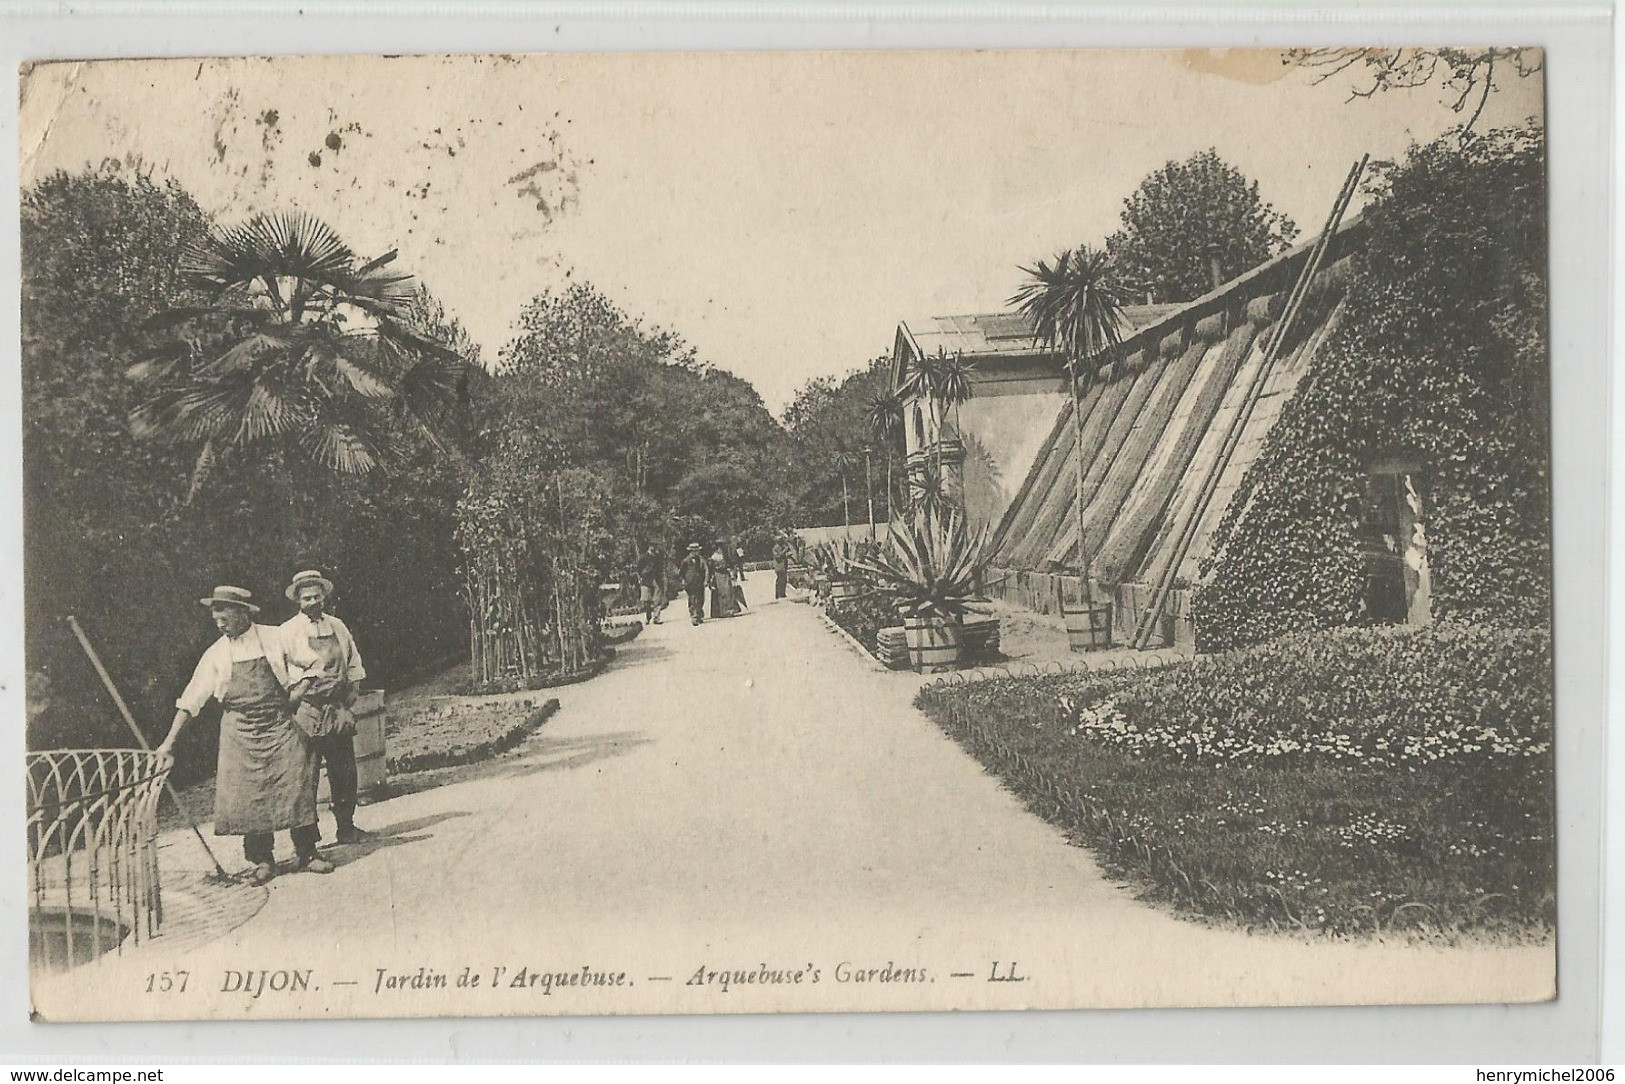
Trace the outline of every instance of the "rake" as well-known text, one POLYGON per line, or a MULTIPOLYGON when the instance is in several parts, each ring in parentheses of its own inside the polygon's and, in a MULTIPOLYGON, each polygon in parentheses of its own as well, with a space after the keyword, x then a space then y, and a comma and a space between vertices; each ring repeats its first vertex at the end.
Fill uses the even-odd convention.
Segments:
MULTIPOLYGON (((130 710, 76 617, 69 615, 66 620, 121 714, 142 749, 149 752, 151 748, 130 710)), ((236 879, 226 870, 207 843, 196 822, 166 776, 164 786, 172 801, 186 821, 214 867, 214 872, 207 875, 207 879, 219 883, 234 883, 236 879)))

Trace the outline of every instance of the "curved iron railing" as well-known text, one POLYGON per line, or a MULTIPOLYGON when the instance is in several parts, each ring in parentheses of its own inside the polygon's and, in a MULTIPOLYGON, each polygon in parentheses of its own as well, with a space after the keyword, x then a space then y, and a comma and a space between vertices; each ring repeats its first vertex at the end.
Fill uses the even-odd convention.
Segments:
POLYGON ((158 798, 168 772, 152 752, 130 749, 36 751, 26 756, 30 961, 48 969, 66 969, 156 935, 163 919, 156 840, 158 798))

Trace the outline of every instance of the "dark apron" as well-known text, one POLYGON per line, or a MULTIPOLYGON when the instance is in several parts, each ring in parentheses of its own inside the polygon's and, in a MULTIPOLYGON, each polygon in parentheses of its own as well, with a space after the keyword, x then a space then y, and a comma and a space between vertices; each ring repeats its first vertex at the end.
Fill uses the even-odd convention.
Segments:
POLYGON ((223 697, 215 798, 215 832, 218 836, 259 834, 313 824, 316 820, 316 755, 305 736, 294 726, 286 707, 287 695, 265 657, 232 662, 232 673, 223 697))
POLYGON ((343 678, 347 677, 347 667, 342 646, 336 632, 331 632, 324 636, 311 635, 307 638, 307 642, 318 659, 323 672, 334 677, 343 678))
MULTIPOLYGON (((312 635, 307 638, 307 643, 318 661, 323 675, 339 679, 348 679, 347 654, 336 632, 330 631, 328 635, 322 636, 312 635)), ((329 720, 330 730, 313 731, 324 738, 330 735, 353 737, 355 730, 355 719, 353 714, 341 701, 336 708, 336 715, 329 720)))

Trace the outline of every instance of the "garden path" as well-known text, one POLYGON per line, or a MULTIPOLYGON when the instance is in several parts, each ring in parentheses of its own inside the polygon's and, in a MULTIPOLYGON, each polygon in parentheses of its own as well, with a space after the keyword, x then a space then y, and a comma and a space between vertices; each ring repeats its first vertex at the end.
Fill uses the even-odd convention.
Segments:
MULTIPOLYGON (((910 704, 921 678, 877 670, 825 627, 811 606, 770 602, 771 579, 759 574, 747 587, 756 608, 742 618, 690 627, 678 602, 597 680, 558 690, 563 709, 519 749, 454 781, 364 808, 358 820, 377 835, 368 845, 336 849, 334 875, 285 875, 272 883, 264 906, 206 944, 154 945, 35 988, 44 1016, 60 998, 97 999, 111 1016, 198 1012, 197 1001, 132 996, 154 966, 187 966, 215 1009, 250 1016, 475 1013, 829 1010, 857 1005, 924 1009, 952 1004, 992 1007, 1533 999, 1551 989, 1551 948, 1479 946, 1451 949, 1299 941, 1217 929, 1170 916, 1107 879, 1090 856, 1024 807, 910 704), (376 970, 457 974, 463 968, 625 969, 635 985, 619 991, 379 990, 376 970), (818 967, 822 982, 792 989, 736 985, 726 995, 688 985, 698 968, 754 968, 818 967), (256 997, 220 994, 227 970, 310 967, 317 991, 256 997), (925 968, 932 982, 857 986, 835 981, 839 964, 925 968), (989 982, 1013 967, 1027 982, 989 982)), ((196 841, 171 832, 161 853, 167 869, 199 865, 196 841)))

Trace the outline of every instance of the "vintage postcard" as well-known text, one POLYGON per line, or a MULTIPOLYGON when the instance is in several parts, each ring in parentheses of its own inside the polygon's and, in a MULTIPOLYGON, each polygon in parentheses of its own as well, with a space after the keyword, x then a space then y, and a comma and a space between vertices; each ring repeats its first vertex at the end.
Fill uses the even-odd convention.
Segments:
POLYGON ((1529 1002, 1557 995, 1544 59, 1539 49, 1467 48, 290 57, 48 62, 20 71, 29 942, 32 1009, 44 1021, 1529 1002))

